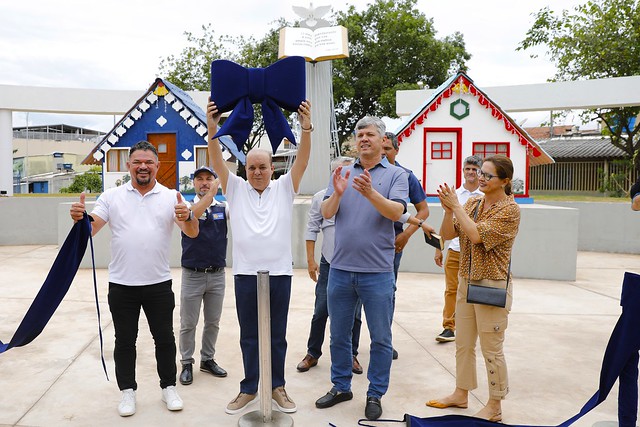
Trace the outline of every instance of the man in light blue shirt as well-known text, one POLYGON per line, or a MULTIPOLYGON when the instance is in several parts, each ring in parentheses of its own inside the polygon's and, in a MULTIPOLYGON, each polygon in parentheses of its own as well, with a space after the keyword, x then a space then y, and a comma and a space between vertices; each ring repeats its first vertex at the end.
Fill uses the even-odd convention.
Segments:
POLYGON ((377 420, 382 414, 381 399, 388 389, 392 356, 391 326, 393 311, 394 279, 393 266, 395 236, 393 222, 398 220, 406 209, 406 200, 408 196, 408 182, 406 172, 402 169, 392 165, 382 155, 382 142, 385 132, 385 125, 379 118, 365 117, 356 124, 356 147, 359 157, 355 164, 346 168, 338 167, 334 172, 322 206, 323 218, 330 218, 335 215, 336 238, 334 255, 329 274, 328 303, 330 320, 332 365, 331 370, 332 390, 316 401, 316 408, 327 408, 354 397, 351 391, 352 365, 351 330, 358 298, 362 301, 371 338, 370 359, 367 376, 369 383, 365 411, 366 419, 377 420))

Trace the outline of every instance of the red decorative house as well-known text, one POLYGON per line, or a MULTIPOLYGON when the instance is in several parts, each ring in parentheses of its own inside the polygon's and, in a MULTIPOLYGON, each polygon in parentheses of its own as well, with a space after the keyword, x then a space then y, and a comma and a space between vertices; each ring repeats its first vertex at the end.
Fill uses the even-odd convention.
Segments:
POLYGON ((445 182, 456 187, 460 186, 463 180, 462 163, 466 157, 474 154, 484 157, 494 154, 504 154, 510 158, 514 165, 513 191, 516 197, 528 197, 530 167, 555 162, 552 158, 506 113, 475 85, 465 73, 460 72, 450 78, 437 88, 425 102, 403 121, 402 125, 396 130, 401 148, 397 160, 404 166, 411 169, 421 182, 428 196, 435 196, 437 186, 445 182))

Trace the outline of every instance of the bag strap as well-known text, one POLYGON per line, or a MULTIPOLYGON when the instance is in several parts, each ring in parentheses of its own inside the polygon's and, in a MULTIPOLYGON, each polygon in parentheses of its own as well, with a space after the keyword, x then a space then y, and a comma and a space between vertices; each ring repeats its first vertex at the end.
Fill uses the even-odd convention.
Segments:
MULTIPOLYGON (((474 211, 474 218, 473 216, 474 223, 476 222, 480 203, 484 199, 480 198, 478 202, 474 211)), ((510 273, 511 263, 512 258, 510 257, 505 289, 508 289, 510 273)), ((468 272, 469 280, 471 276, 472 256, 472 250, 470 250, 469 259, 469 268, 468 272)))

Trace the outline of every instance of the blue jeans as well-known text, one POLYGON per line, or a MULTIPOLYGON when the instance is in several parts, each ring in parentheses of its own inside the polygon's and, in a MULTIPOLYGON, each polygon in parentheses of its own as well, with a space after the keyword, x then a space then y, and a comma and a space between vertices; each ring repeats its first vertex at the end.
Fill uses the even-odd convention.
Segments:
POLYGON ((331 340, 330 345, 332 361, 331 378, 335 388, 341 392, 351 391, 352 365, 351 333, 356 308, 359 298, 363 304, 371 339, 370 358, 367 374, 369 385, 367 396, 381 398, 386 392, 388 388, 392 358, 392 335, 391 328, 393 308, 394 276, 392 271, 381 273, 357 273, 331 268, 329 273, 328 292, 328 309, 331 320, 330 324, 331 340))
MULTIPOLYGON (((320 261, 318 278, 315 290, 315 301, 314 312, 312 317, 309 337, 307 347, 307 353, 318 360, 322 354, 322 346, 324 341, 326 325, 329 315, 327 305, 327 288, 330 265, 322 255, 320 261)), ((355 313, 354 324, 352 330, 352 352, 354 357, 358 355, 358 350, 361 327, 361 303, 355 313)))
MULTIPOLYGON (((400 264, 403 252, 402 251, 394 254, 394 279, 397 284, 397 278, 400 264)), ((394 287, 394 291, 395 291, 397 287, 395 284, 394 287)))
MULTIPOLYGON (((248 394, 256 394, 258 389, 259 373, 258 316, 257 309, 257 276, 249 275, 234 275, 237 314, 240 327, 240 343, 243 359, 245 377, 240 384, 240 392, 248 394)), ((272 388, 285 385, 284 370, 287 347, 286 334, 287 321, 291 289, 291 276, 270 276, 271 346, 272 372, 272 388)))

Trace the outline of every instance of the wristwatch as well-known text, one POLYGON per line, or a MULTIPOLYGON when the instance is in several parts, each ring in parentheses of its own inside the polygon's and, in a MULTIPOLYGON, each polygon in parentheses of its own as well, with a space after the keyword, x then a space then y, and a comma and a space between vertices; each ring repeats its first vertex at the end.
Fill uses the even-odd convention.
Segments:
POLYGON ((418 226, 420 229, 422 225, 425 221, 424 219, 420 219, 418 225, 418 226))
POLYGON ((189 209, 189 213, 188 218, 184 221, 186 222, 191 221, 193 218, 193 213, 191 209, 189 209))

